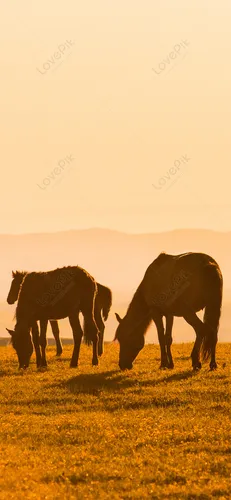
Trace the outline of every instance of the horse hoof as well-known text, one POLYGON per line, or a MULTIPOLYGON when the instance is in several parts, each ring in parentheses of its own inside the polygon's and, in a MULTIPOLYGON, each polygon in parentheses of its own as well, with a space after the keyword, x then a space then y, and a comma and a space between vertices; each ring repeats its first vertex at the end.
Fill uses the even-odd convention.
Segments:
POLYGON ((215 363, 214 365, 210 365, 210 371, 213 371, 217 369, 217 365, 215 363))
POLYGON ((202 366, 201 362, 197 362, 196 364, 192 366, 193 370, 193 371, 197 371, 201 369, 202 367, 202 366))
POLYGON ((70 368, 77 368, 78 366, 77 362, 76 364, 74 363, 70 363, 70 368))
POLYGON ((99 362, 98 363, 98 359, 96 360, 92 360, 92 366, 98 366, 99 362))

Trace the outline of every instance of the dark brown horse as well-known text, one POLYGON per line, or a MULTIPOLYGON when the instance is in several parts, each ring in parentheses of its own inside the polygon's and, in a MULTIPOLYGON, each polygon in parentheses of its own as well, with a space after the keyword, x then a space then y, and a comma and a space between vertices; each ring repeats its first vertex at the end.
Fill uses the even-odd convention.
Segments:
POLYGON ((169 368, 173 366, 171 347, 172 340, 171 333, 173 316, 183 317, 194 329, 196 334, 196 340, 191 354, 193 370, 201 369, 200 354, 202 349, 203 360, 207 360, 211 355, 210 367, 211 371, 217 367, 215 355, 222 301, 223 279, 219 266, 213 258, 203 253, 187 253, 174 256, 161 253, 148 268, 133 298, 123 319, 116 315, 119 322, 115 337, 120 343, 119 365, 121 369, 131 369, 134 360, 144 345, 144 335, 152 320, 156 324, 161 353, 161 368, 169 368), (203 322, 198 317, 195 313, 205 308, 203 322), (165 316, 168 327, 164 336, 163 316, 165 316))
MULTIPOLYGON (((94 314, 95 320, 99 330, 98 355, 100 357, 103 353, 103 346, 105 325, 104 323, 107 319, 111 308, 112 302, 112 293, 109 288, 97 283, 97 293, 95 301, 94 314)), ((28 272, 22 271, 12 271, 12 281, 9 293, 6 301, 10 304, 14 304, 18 299, 20 288, 23 280, 28 272)), ((59 330, 58 321, 54 320, 49 320, 56 343, 56 355, 59 356, 62 354, 62 346, 60 338, 59 330)), ((40 327, 41 337, 46 336, 47 326, 48 320, 40 320, 40 327)), ((86 338, 84 337, 85 343, 88 343, 86 338)), ((46 366, 46 362, 44 359, 44 366, 46 366)))
MULTIPOLYGON (((7 298, 7 303, 11 305, 15 303, 18 299, 18 297, 21 285, 23 280, 27 273, 26 271, 12 271, 12 280, 10 289, 7 298)), ((56 356, 60 356, 63 352, 62 345, 59 332, 58 322, 55 320, 49 320, 54 338, 55 338, 56 346, 56 356)), ((44 321, 40 320, 40 331, 45 328, 44 321)))
POLYGON ((83 333, 79 320, 79 312, 83 313, 84 321, 84 334, 87 340, 93 342, 93 355, 92 364, 97 366, 98 362, 97 352, 98 348, 98 329, 94 317, 94 312, 95 300, 97 292, 97 285, 93 277, 83 269, 77 266, 73 267, 70 266, 47 272, 37 272, 27 273, 23 280, 20 290, 16 312, 16 322, 15 331, 8 330, 12 337, 12 344, 17 353, 19 361, 19 367, 28 367, 33 348, 30 332, 32 328, 33 343, 35 348, 37 367, 45 365, 46 335, 41 335, 40 342, 37 321, 41 321, 45 324, 50 320, 56 320, 68 317, 73 332, 74 346, 70 367, 76 367, 78 362, 80 346, 83 333), (41 343, 42 357, 40 350, 41 343))

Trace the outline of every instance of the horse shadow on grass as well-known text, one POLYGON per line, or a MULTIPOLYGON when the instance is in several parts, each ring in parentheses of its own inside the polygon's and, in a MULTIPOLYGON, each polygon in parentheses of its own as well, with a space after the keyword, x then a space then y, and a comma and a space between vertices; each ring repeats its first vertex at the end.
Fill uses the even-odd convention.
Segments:
POLYGON ((24 406, 28 412, 28 406, 32 412, 41 415, 46 415, 50 412, 67 413, 75 413, 83 409, 87 412, 91 412, 102 411, 102 407, 105 411, 112 413, 123 408, 123 410, 135 410, 151 408, 186 407, 191 401, 176 396, 168 395, 166 389, 161 395, 153 393, 148 395, 144 387, 154 387, 162 384, 166 388, 166 384, 189 379, 196 375, 196 373, 189 371, 164 375, 155 380, 149 379, 143 380, 139 380, 139 373, 130 374, 126 372, 121 372, 117 370, 112 370, 98 373, 79 374, 59 383, 45 384, 44 389, 50 389, 54 388, 62 390, 54 393, 52 397, 50 393, 37 399, 19 401, 11 400, 4 403, 6 407, 16 406, 14 412, 20 414, 25 412, 24 406), (77 396, 82 394, 96 397, 90 405, 77 396), (62 389, 70 393, 63 396, 62 389), (128 392, 122 393, 128 388, 128 392), (65 400, 65 408, 62 407, 65 400), (114 394, 112 398, 109 395, 114 394))
POLYGON ((121 372, 117 370, 107 371, 99 373, 80 374, 58 384, 54 384, 53 388, 58 386, 69 390, 73 394, 84 394, 99 395, 102 391, 117 392, 121 390, 134 387, 135 388, 139 387, 141 389, 149 386, 154 387, 161 384, 167 384, 172 382, 176 382, 189 379, 196 376, 197 372, 193 372, 191 369, 183 372, 166 375, 156 380, 149 379, 139 380, 138 375, 134 378, 132 378, 125 372, 121 372))
POLYGON ((132 372, 131 377, 129 373, 116 370, 97 373, 80 374, 58 383, 49 387, 63 389, 69 392, 71 397, 76 396, 76 401, 81 401, 77 396, 84 395, 89 395, 95 397, 95 403, 93 399, 90 404, 85 404, 82 399, 81 404, 86 412, 105 411, 112 413, 122 409, 126 411, 153 408, 185 407, 191 402, 187 399, 170 395, 164 389, 163 394, 147 394, 144 388, 148 386, 154 387, 160 384, 166 387, 165 383, 169 383, 189 379, 196 374, 191 371, 183 372, 164 376, 156 380, 146 379, 148 380, 139 380, 139 374, 132 372))

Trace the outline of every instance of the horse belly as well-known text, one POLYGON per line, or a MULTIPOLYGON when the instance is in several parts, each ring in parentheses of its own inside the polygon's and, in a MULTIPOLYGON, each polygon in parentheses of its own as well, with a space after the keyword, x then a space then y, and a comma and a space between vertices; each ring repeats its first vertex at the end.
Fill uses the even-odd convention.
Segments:
POLYGON ((77 315, 79 311, 79 307, 75 304, 75 308, 74 309, 73 304, 70 308, 70 304, 58 304, 57 302, 57 304, 47 307, 42 308, 37 312, 36 317, 37 320, 47 319, 50 320, 57 320, 69 317, 70 314, 73 313, 73 310, 76 309, 76 313, 77 315))

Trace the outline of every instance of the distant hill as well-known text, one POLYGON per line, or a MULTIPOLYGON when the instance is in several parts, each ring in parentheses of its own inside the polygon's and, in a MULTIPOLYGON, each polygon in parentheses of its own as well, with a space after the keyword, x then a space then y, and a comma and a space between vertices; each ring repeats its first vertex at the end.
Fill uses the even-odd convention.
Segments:
MULTIPOLYGON (((112 339, 117 324, 114 318, 114 311, 124 314, 133 294, 141 280, 147 267, 158 255, 162 251, 175 254, 191 251, 205 252, 213 256, 218 262, 222 270, 224 278, 224 316, 225 322, 224 329, 224 340, 230 341, 229 329, 230 319, 229 313, 231 300, 231 278, 230 267, 231 245, 231 232, 224 233, 209 230, 185 229, 160 233, 142 234, 127 234, 116 231, 95 228, 86 230, 76 230, 52 233, 15 235, 0 235, 1 260, 0 265, 0 336, 5 336, 5 327, 13 323, 14 306, 9 306, 5 303, 11 280, 11 270, 19 269, 31 271, 35 270, 40 271, 53 269, 67 265, 79 265, 85 268, 94 276, 97 281, 110 287, 113 292, 113 314, 108 318, 106 337, 112 339)), ((178 341, 190 340, 191 329, 184 321, 181 328, 180 325, 183 320, 177 320, 174 332, 176 332, 178 341), (184 332, 188 332, 186 340, 184 332)), ((62 330, 66 336, 70 337, 70 328, 68 322, 62 321, 62 330)), ((149 338, 157 337, 154 329, 149 338)))
POLYGON ((148 234, 127 234, 105 229, 91 229, 87 230, 79 230, 42 234, 8 235, 0 235, 1 260, 0 265, 0 300, 5 299, 11 279, 11 269, 40 270, 48 270, 67 265, 79 265, 86 268, 97 280, 110 286, 116 291, 126 295, 137 286, 150 262, 162 251, 175 254, 190 251, 200 251, 210 254, 217 260, 221 267, 225 278, 225 287, 231 289, 231 272, 229 274, 231 250, 231 232, 225 233, 207 230, 176 230, 168 232, 148 234))

